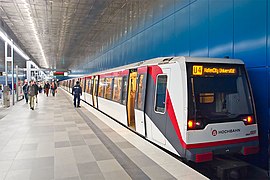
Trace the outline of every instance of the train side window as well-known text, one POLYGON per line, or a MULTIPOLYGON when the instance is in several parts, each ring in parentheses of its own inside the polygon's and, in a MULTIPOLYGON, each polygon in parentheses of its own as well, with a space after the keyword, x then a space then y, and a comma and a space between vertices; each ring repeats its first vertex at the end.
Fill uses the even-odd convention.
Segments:
POLYGON ((162 74, 164 75, 159 75, 157 76, 157 80, 155 96, 155 106, 154 108, 157 113, 165 113, 166 96, 167 84, 167 75, 162 74))
POLYGON ((86 93, 90 94, 91 83, 91 79, 86 79, 86 93))
POLYGON ((112 91, 112 86, 113 78, 107 78, 105 79, 104 88, 105 88, 104 91, 104 98, 111 100, 109 99, 111 99, 112 91))
POLYGON ((122 82, 122 78, 120 77, 115 77, 114 81, 113 94, 113 100, 120 103, 121 98, 120 94, 121 96, 122 82))
POLYGON ((127 92, 127 88, 128 80, 127 76, 124 76, 122 80, 122 87, 121 100, 121 104, 126 105, 127 92))
POLYGON ((145 87, 143 87, 144 83, 143 85, 144 75, 140 74, 142 75, 139 75, 138 87, 137 102, 137 109, 142 110, 143 108, 144 101, 143 90, 145 87))
POLYGON ((95 87, 95 92, 94 96, 98 96, 99 85, 98 82, 99 84, 99 79, 97 78, 98 79, 94 79, 95 87))
POLYGON ((87 77, 85 80, 85 93, 89 93, 89 87, 88 83, 89 79, 87 77))
POLYGON ((82 92, 85 92, 85 89, 86 85, 85 87, 86 83, 86 78, 83 78, 82 83, 83 87, 82 85, 82 92))
POLYGON ((104 90, 105 78, 101 78, 103 79, 100 79, 98 90, 98 96, 100 97, 104 97, 104 90))
POLYGON ((90 79, 88 79, 88 93, 92 95, 92 80, 90 79))

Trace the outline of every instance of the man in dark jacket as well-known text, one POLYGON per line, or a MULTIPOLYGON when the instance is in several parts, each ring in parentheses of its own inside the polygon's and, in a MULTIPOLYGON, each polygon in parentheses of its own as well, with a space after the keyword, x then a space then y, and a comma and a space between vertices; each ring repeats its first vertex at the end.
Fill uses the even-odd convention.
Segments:
POLYGON ((82 94, 82 89, 80 85, 79 81, 77 81, 76 84, 72 89, 72 93, 74 96, 74 107, 79 107, 80 107, 80 97, 82 94), (76 105, 76 98, 77 100, 77 106, 76 105))
POLYGON ((57 87, 57 86, 54 80, 53 80, 51 84, 51 91, 53 96, 55 96, 56 91, 57 87))
POLYGON ((36 99, 36 103, 38 103, 37 97, 38 93, 38 86, 36 82, 34 80, 35 93, 36 99))
POLYGON ((44 92, 47 96, 48 98, 49 88, 50 90, 50 85, 48 81, 47 81, 44 86, 44 92))
POLYGON ((23 85, 23 89, 24 97, 27 104, 28 102, 28 94, 29 86, 27 80, 25 80, 25 84, 23 85))
POLYGON ((36 88, 34 84, 34 83, 33 79, 30 83, 29 89, 28 92, 29 97, 30 101, 30 109, 34 110, 34 102, 36 94, 36 88))

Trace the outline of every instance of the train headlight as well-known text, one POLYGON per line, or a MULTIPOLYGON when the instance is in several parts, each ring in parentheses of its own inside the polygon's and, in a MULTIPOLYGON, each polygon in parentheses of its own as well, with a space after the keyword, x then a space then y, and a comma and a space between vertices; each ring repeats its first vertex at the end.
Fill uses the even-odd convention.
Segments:
POLYGON ((188 120, 188 129, 194 129, 195 127, 195 121, 193 120, 188 120))
POLYGON ((188 120, 188 130, 203 129, 203 125, 202 121, 198 120, 188 120))
POLYGON ((245 125, 249 125, 254 123, 254 119, 253 116, 249 115, 250 116, 246 116, 242 118, 243 121, 245 125))

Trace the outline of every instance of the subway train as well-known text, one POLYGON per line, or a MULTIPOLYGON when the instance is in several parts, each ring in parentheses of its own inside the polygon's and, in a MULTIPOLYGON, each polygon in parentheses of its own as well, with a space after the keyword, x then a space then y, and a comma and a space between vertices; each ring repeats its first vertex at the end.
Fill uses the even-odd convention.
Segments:
POLYGON ((64 90, 71 92, 76 81, 80 81, 83 90, 82 99, 90 105, 106 114, 128 128, 160 147, 189 161, 200 162, 211 161, 215 155, 226 154, 240 154, 245 155, 254 154, 259 151, 259 144, 257 122, 254 101, 250 84, 245 66, 241 60, 233 59, 211 58, 175 57, 160 57, 96 73, 79 78, 64 80, 60 84, 64 90))

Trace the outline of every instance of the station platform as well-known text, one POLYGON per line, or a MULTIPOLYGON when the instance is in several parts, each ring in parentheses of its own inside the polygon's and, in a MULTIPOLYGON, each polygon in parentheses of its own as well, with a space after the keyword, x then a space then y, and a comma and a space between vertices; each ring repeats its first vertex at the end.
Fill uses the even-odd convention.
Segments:
POLYGON ((88 105, 82 102, 82 108, 74 108, 71 95, 59 88, 55 97, 51 96, 47 97, 43 94, 39 94, 35 110, 31 110, 24 100, 9 108, 0 110, 0 179, 40 180, 55 179, 71 180, 108 179, 179 179, 195 180, 207 178, 160 149, 145 140, 134 133, 88 105))

